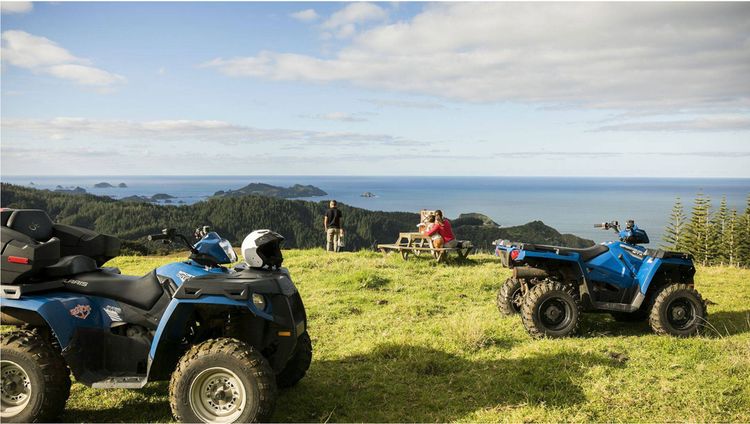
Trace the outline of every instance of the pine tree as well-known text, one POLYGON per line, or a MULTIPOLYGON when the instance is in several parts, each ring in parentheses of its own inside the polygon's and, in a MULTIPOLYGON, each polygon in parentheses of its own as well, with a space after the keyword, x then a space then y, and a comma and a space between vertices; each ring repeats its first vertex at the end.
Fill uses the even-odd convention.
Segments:
POLYGON ((729 253, 730 247, 727 243, 727 226, 729 217, 729 213, 727 203, 726 196, 723 196, 718 209, 712 216, 710 226, 711 232, 716 241, 716 249, 712 256, 711 263, 722 265, 729 263, 729 253))
POLYGON ((740 217, 739 217, 736 209, 732 209, 728 216, 726 227, 721 240, 722 248, 725 257, 729 266, 739 266, 739 250, 740 228, 740 217))
POLYGON ((711 260, 712 256, 715 252, 715 247, 716 241, 711 223, 710 204, 710 199, 701 192, 699 192, 694 202, 692 213, 686 233, 687 249, 693 256, 698 263, 705 266, 711 264, 711 260))
POLYGON ((750 267, 750 195, 748 195, 746 208, 744 214, 738 218, 738 261, 741 267, 750 267))
POLYGON ((686 234, 687 218, 684 212, 684 208, 679 197, 678 197, 673 207, 663 238, 664 243, 663 247, 670 250, 679 251, 683 251, 686 247, 686 234))

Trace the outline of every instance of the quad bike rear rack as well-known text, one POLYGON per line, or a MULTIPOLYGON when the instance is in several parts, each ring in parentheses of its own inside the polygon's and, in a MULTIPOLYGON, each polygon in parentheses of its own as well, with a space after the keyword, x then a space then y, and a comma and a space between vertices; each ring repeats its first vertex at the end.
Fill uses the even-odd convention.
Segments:
POLYGON ((64 288, 62 279, 50 281, 15 285, 0 285, 0 297, 10 299, 20 299, 23 295, 55 290, 64 288))

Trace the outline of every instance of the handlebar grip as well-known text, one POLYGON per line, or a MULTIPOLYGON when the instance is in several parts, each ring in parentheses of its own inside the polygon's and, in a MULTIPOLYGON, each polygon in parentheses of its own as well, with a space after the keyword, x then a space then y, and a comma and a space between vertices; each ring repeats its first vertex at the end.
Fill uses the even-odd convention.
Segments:
POLYGON ((605 228, 606 226, 606 225, 602 223, 603 224, 594 224, 594 228, 605 228))
POLYGON ((153 235, 148 235, 147 238, 150 241, 152 241, 167 240, 171 238, 167 235, 163 234, 151 234, 153 235))

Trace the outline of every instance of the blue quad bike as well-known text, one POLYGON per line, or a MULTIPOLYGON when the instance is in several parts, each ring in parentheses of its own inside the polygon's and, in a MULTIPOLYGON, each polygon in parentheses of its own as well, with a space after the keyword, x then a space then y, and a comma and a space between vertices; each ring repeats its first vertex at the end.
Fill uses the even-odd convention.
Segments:
POLYGON ((70 371, 78 382, 94 388, 142 388, 149 381, 168 380, 171 411, 177 420, 185 422, 241 422, 266 421, 272 416, 278 387, 291 387, 305 375, 313 354, 304 306, 298 292, 282 262, 280 234, 265 230, 252 232, 243 243, 244 265, 232 269, 222 266, 238 260, 229 242, 214 232, 202 231, 195 245, 171 228, 148 238, 166 243, 182 241, 191 252, 189 260, 167 264, 139 277, 121 275, 118 269, 101 266, 119 253, 120 240, 83 228, 53 223, 43 210, 2 209, 2 285, 0 289, 0 316, 2 324, 16 328, 1 334, 2 422, 51 422, 63 411, 70 392, 70 371))
POLYGON ((639 245, 650 243, 647 234, 630 219, 623 230, 617 221, 595 225, 606 230, 612 229, 619 235, 620 241, 612 241, 581 249, 504 241, 496 241, 496 255, 500 257, 503 265, 512 269, 513 274, 501 287, 497 296, 497 306, 501 313, 507 315, 520 314, 523 325, 532 337, 563 337, 575 334, 582 312, 608 312, 618 321, 648 321, 654 333, 684 337, 695 335, 707 321, 706 304, 694 286, 695 269, 690 254, 656 249, 648 249, 639 245))

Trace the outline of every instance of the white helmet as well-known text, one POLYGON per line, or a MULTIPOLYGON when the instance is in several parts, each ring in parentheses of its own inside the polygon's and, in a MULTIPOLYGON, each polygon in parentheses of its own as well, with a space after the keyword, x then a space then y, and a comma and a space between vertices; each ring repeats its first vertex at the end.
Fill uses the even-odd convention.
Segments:
POLYGON ((245 261, 250 267, 261 268, 268 266, 270 268, 279 268, 283 261, 281 249, 281 244, 284 240, 283 236, 271 230, 263 229, 265 230, 255 230, 246 237, 242 243, 241 250, 245 261))

